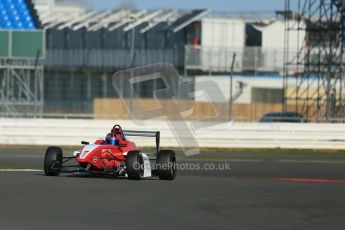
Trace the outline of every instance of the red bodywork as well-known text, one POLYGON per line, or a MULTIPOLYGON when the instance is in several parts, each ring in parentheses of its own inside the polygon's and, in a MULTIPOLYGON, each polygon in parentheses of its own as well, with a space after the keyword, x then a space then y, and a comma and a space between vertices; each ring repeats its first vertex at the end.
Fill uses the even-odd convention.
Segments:
POLYGON ((111 131, 116 134, 117 140, 120 142, 116 145, 111 145, 107 144, 104 140, 98 140, 93 144, 85 146, 78 155, 76 159, 80 166, 85 166, 89 164, 92 164, 92 169, 96 170, 113 169, 122 165, 125 160, 125 157, 129 151, 138 150, 134 142, 129 141, 125 139, 120 129, 117 128, 111 131))

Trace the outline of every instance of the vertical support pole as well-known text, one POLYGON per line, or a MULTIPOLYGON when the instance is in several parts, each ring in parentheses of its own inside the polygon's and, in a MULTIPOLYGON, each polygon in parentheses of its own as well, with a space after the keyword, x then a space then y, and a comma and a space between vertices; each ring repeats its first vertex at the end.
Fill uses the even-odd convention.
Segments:
POLYGON ((230 85, 230 90, 229 107, 229 120, 230 122, 233 118, 233 74, 235 61, 236 57, 236 53, 234 51, 233 56, 231 67, 230 85))

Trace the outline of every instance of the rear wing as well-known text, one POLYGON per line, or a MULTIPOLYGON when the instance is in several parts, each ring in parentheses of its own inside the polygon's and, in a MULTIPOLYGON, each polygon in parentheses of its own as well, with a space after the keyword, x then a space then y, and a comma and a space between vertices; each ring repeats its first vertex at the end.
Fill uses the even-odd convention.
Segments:
POLYGON ((120 130, 122 131, 122 135, 124 139, 125 140, 126 140, 126 136, 131 136, 148 137, 155 137, 156 141, 156 148, 157 154, 158 154, 160 146, 160 131, 143 131, 125 130, 120 130))

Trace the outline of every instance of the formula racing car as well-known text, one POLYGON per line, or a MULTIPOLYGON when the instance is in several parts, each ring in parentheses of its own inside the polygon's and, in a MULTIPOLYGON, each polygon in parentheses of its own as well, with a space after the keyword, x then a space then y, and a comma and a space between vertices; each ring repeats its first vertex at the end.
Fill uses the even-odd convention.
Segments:
POLYGON ((44 171, 46 176, 57 176, 61 173, 84 173, 90 175, 110 175, 118 177, 126 177, 135 180, 140 180, 149 177, 157 176, 162 180, 173 180, 176 176, 176 159, 175 152, 171 150, 160 150, 160 131, 138 131, 122 130, 121 125, 115 125, 112 129, 110 133, 107 134, 105 139, 96 140, 94 144, 82 141, 84 147, 79 151, 75 151, 72 157, 64 157, 61 147, 48 147, 45 154, 44 165, 44 171), (151 154, 142 152, 138 149, 134 142, 127 140, 130 136, 153 137, 156 139, 156 152, 151 154), (74 160, 77 163, 71 164, 74 160))

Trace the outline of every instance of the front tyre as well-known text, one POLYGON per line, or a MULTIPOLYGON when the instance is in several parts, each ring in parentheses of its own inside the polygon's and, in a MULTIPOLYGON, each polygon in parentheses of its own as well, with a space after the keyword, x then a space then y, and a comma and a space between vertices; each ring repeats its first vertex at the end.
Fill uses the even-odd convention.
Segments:
POLYGON ((144 173, 144 160, 140 152, 141 151, 129 151, 127 154, 125 163, 126 167, 126 171, 129 179, 134 180, 139 180, 143 179, 144 173))
POLYGON ((63 156, 62 149, 58 147, 48 147, 48 149, 46 150, 44 162, 44 171, 46 176, 57 176, 60 174, 62 163, 63 156))
POLYGON ((157 157, 157 166, 156 166, 159 178, 159 179, 164 180, 173 180, 175 179, 177 170, 176 165, 176 156, 175 152, 171 150, 160 150, 157 157))

